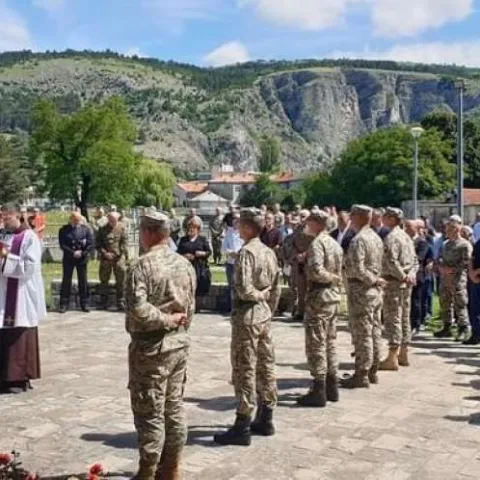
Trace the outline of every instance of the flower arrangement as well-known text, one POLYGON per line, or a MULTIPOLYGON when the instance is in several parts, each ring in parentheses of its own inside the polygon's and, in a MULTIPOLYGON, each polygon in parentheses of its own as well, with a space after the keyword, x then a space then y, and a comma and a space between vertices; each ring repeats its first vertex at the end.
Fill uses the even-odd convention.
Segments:
MULTIPOLYGON (((42 478, 36 473, 32 473, 25 470, 22 466, 22 464, 19 458, 20 454, 14 451, 10 453, 0 453, 0 480, 39 480, 42 478)), ((72 476, 68 477, 68 480, 102 480, 106 478, 108 471, 101 463, 94 463, 89 469, 86 475, 79 476, 72 476)))

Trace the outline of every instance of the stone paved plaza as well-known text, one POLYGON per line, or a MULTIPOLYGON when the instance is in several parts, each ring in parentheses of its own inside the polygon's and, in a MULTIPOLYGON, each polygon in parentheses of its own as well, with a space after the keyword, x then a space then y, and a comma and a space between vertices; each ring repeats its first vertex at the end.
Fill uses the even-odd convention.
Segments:
MULTIPOLYGON (((185 457, 185 478, 217 480, 358 479, 378 480, 431 479, 480 479, 480 389, 478 349, 457 346, 451 341, 440 342, 427 335, 417 338, 412 356, 413 366, 398 373, 381 373, 380 384, 368 390, 341 392, 341 402, 324 410, 294 408, 294 398, 308 386, 309 378, 304 361, 303 330, 300 324, 277 321, 274 325, 277 354, 280 401, 276 415, 277 435, 270 439, 256 438, 251 448, 217 447, 212 444, 212 434, 233 421, 235 404, 230 384, 229 347, 230 324, 227 318, 215 315, 197 315, 192 330, 193 342, 186 399, 189 422, 189 439, 185 457)), ((113 473, 128 476, 135 471, 137 452, 127 389, 126 349, 128 342, 122 314, 93 312, 89 314, 70 313, 62 317, 52 313, 41 327, 43 379, 36 382, 34 390, 22 396, 0 396, 0 451, 18 449, 27 468, 37 471, 44 477, 83 473, 90 464, 101 460, 113 473)), ((349 336, 341 322, 339 336, 342 372, 351 369, 349 336)))

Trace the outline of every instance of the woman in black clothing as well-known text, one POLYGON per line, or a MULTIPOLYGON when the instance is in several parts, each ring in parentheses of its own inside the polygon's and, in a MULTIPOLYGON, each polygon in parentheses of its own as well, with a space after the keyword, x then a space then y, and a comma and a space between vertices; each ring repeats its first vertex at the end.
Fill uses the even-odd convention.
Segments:
POLYGON ((207 295, 209 291, 211 283, 211 275, 208 263, 208 259, 212 252, 208 240, 199 234, 201 226, 197 218, 192 218, 187 225, 187 235, 181 238, 178 245, 177 253, 183 256, 189 260, 196 271, 197 285, 196 296, 202 296, 207 295))

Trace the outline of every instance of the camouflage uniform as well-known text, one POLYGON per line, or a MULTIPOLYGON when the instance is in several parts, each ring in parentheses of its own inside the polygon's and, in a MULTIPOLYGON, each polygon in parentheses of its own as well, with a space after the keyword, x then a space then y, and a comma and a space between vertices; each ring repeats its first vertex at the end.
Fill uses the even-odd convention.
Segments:
POLYGON ((391 348, 409 345, 411 338, 410 307, 411 303, 412 286, 406 284, 407 277, 415 278, 418 270, 418 262, 413 241, 398 225, 389 233, 384 242, 384 251, 382 267, 382 276, 388 282, 384 292, 384 299, 383 314, 385 323, 386 335, 391 348))
POLYGON ((173 241, 174 241, 176 245, 178 241, 179 240, 182 228, 182 220, 178 217, 172 217, 170 221, 171 233, 171 237, 173 241))
POLYGON ((332 279, 341 279, 343 251, 336 241, 325 232, 315 238, 309 248, 307 258, 307 279, 308 291, 306 299, 306 316, 305 320, 306 336, 306 353, 311 375, 315 380, 323 380, 327 374, 336 376, 338 368, 336 348, 336 322, 340 300, 340 285, 332 279))
POLYGON ((196 277, 190 262, 174 252, 165 244, 153 248, 139 259, 129 269, 126 287, 126 330, 132 336, 129 348, 129 386, 135 426, 137 431, 140 454, 140 472, 137 478, 148 480, 153 480, 162 456, 162 460, 169 461, 179 457, 187 437, 187 428, 183 404, 183 395, 189 346, 190 342, 187 332, 188 327, 172 327, 168 322, 170 313, 186 313, 190 325, 195 308, 196 277))
POLYGON ((304 233, 304 226, 300 225, 292 235, 292 244, 290 261, 288 262, 292 264, 292 280, 294 295, 294 309, 297 316, 303 316, 305 312, 305 304, 307 285, 306 266, 306 262, 301 262, 297 259, 297 255, 302 254, 307 252, 313 240, 313 237, 304 233))
POLYGON ((221 252, 222 243, 223 227, 223 215, 217 215, 211 219, 209 226, 211 236, 211 240, 213 253, 213 258, 215 263, 220 263, 222 255, 221 252))
POLYGON ((127 237, 125 228, 123 224, 119 222, 113 229, 109 224, 99 229, 96 241, 96 247, 98 252, 100 264, 99 270, 100 288, 100 294, 102 303, 105 307, 108 303, 108 295, 110 278, 113 270, 115 278, 116 286, 117 302, 118 306, 123 308, 124 298, 124 290, 126 267, 126 262, 128 258, 127 237), (113 253, 114 257, 111 261, 105 257, 105 253, 113 253))
POLYGON ((257 237, 250 241, 239 251, 235 272, 233 310, 232 315, 232 331, 231 354, 234 388, 238 403, 237 413, 246 416, 251 416, 255 408, 257 391, 261 403, 272 409, 276 406, 277 398, 277 390, 275 374, 275 357, 271 331, 271 322, 272 314, 275 310, 280 296, 280 273, 276 257, 273 251, 264 245, 257 237), (262 291, 270 287, 271 291, 266 296, 262 291))
POLYGON ((364 226, 353 239, 348 250, 345 263, 345 272, 348 283, 348 302, 355 345, 355 369, 358 374, 364 376, 373 367, 378 366, 380 359, 381 326, 382 292, 376 285, 380 277, 382 263, 383 247, 382 241, 378 236, 369 226, 364 226))
POLYGON ((468 266, 472 253, 472 245, 466 240, 461 238, 457 240, 447 240, 443 248, 439 263, 441 266, 455 269, 455 273, 450 276, 442 276, 440 284, 440 297, 441 317, 443 322, 444 328, 450 328, 452 321, 452 307, 459 326, 464 327, 469 325, 467 305, 468 305, 467 280, 467 274, 468 266))

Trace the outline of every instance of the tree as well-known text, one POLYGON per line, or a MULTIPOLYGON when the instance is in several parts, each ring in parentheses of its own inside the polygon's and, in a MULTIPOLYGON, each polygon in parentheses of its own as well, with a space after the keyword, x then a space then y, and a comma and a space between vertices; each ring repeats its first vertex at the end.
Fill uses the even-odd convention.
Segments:
POLYGON ((11 202, 23 202, 25 188, 29 185, 28 180, 28 173, 22 163, 22 159, 15 150, 12 144, 12 139, 8 139, 6 136, 0 135, 0 204, 11 202))
POLYGON ((160 163, 153 160, 143 159, 139 167, 137 190, 134 202, 135 205, 152 206, 159 208, 168 209, 172 206, 174 201, 173 196, 173 189, 176 179, 171 166, 166 163, 160 163))
POLYGON ((43 158, 45 166, 45 185, 51 197, 57 200, 73 200, 84 216, 88 218, 88 205, 94 203, 115 204, 121 207, 132 205, 137 188, 136 179, 140 157, 134 153, 133 147, 136 136, 136 130, 123 102, 116 98, 111 98, 101 105, 88 105, 72 115, 60 115, 52 101, 41 101, 34 108, 33 119, 34 127, 31 137, 31 151, 34 156, 43 158))
POLYGON ((279 170, 280 166, 280 160, 281 148, 280 143, 277 138, 267 135, 263 135, 259 141, 259 145, 261 153, 259 161, 259 168, 260 172, 267 173, 271 173, 279 170))
POLYGON ((282 188, 270 179, 268 175, 264 173, 258 177, 255 184, 248 190, 243 193, 239 201, 241 206, 250 207, 259 207, 263 204, 270 206, 276 203, 282 203, 283 197, 282 188))
MULTIPOLYGON (((333 204, 346 209, 355 203, 366 203, 374 206, 399 205, 403 201, 412 198, 414 144, 409 129, 400 127, 379 130, 349 144, 330 174, 321 174, 307 181, 305 186, 308 201, 318 203, 333 204)), ((452 153, 450 143, 444 140, 438 132, 430 130, 421 137, 419 143, 419 198, 434 198, 450 192, 455 186, 455 167, 448 161, 452 153)))

